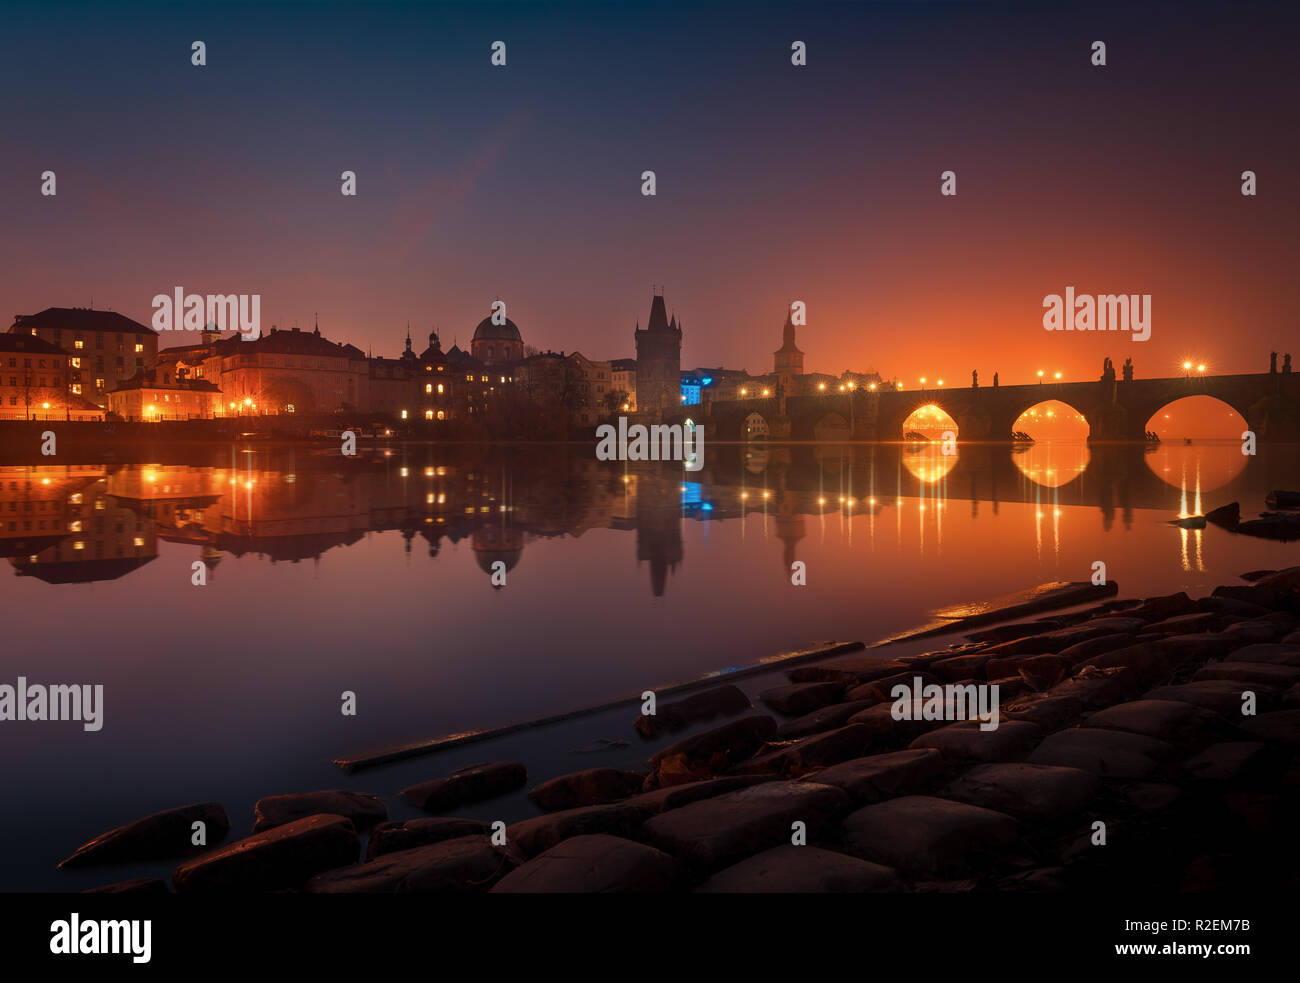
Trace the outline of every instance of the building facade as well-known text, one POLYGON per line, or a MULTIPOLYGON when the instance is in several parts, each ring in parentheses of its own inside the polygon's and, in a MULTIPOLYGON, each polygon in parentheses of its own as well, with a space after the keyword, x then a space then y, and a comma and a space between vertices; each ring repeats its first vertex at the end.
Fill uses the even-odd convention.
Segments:
POLYGON ((109 410, 126 421, 156 422, 170 420, 209 419, 221 414, 221 389, 206 379, 175 378, 170 372, 155 371, 132 377, 108 394, 109 410))
POLYGON ((138 373, 154 368, 158 353, 158 332, 116 312, 77 308, 49 308, 34 315, 17 315, 9 332, 33 335, 67 352, 69 358, 67 388, 74 395, 82 396, 100 406, 107 406, 107 393, 138 373))

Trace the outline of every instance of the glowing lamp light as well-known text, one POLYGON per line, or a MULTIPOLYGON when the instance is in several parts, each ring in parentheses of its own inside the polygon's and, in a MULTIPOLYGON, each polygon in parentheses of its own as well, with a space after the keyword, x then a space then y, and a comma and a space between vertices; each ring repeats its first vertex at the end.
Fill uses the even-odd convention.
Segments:
POLYGON ((1054 378, 1059 381, 1062 377, 1062 373, 1059 371, 1055 373, 1054 378))
POLYGON ((1204 373, 1207 367, 1203 364, 1199 364, 1197 367, 1197 371, 1200 373, 1204 373))

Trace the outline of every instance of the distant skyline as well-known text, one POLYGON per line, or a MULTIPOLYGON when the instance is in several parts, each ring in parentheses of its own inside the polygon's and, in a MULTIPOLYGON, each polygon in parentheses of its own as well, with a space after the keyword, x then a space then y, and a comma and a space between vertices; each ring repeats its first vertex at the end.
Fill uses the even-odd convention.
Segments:
POLYGON ((1175 376, 1186 358, 1220 372, 1267 371, 1269 351, 1286 351, 1298 335, 1291 286, 1297 259, 1294 10, 1281 5, 1053 11, 1010 5, 914 3, 775 7, 763 5, 228 5, 205 11, 154 4, 10 6, 0 47, 4 152, 0 157, 0 292, 12 315, 93 303, 149 324, 151 297, 179 286, 198 293, 261 293, 263 326, 311 328, 379 355, 399 355, 408 321, 418 348, 435 324, 445 347, 467 341, 498 295, 529 345, 607 358, 632 357, 634 324, 646 322, 654 282, 684 325, 682 364, 769 370, 790 300, 809 305, 798 339, 809 372, 875 368, 914 387, 918 379, 1031 381, 1038 368, 1079 380, 1099 376, 1103 357, 1133 358, 1139 376, 1175 376), (1152 340, 1043 331, 1042 298, 1072 285, 1081 292, 1151 294, 1152 340), (357 172, 358 197, 339 194, 341 171, 357 172), (1257 172, 1259 196, 1242 197, 1240 173, 1257 172), (939 196, 943 170, 956 171, 958 196, 939 196), (507 42, 507 67, 489 65, 492 41, 507 42), (793 40, 808 43, 808 66, 789 64, 793 40), (40 196, 42 171, 57 172, 58 196, 40 196), (191 41, 207 43, 207 67, 190 65, 191 41), (1092 41, 1107 42, 1107 66, 1089 64, 1092 41), (643 198, 640 174, 655 170, 659 194, 643 198))

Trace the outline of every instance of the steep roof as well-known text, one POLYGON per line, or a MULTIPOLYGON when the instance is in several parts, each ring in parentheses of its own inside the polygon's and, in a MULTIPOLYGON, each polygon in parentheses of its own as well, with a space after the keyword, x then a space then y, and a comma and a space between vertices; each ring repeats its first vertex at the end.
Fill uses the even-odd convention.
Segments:
POLYGON ((783 346, 773 354, 805 354, 795 345, 795 328, 792 321, 790 312, 787 312, 787 317, 783 329, 783 346))
POLYGON ((33 328, 67 330, 86 332, 107 332, 144 335, 158 335, 156 331, 117 312, 78 308, 55 308, 51 307, 32 315, 16 315, 10 332, 29 331, 33 328))

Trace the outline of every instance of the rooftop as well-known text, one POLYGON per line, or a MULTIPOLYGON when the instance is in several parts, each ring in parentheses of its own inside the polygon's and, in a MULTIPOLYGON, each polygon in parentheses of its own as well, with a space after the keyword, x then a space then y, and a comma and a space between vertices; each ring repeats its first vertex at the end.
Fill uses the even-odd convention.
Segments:
POLYGON ((84 332, 107 332, 156 336, 158 332, 117 312, 96 310, 88 308, 58 308, 52 307, 31 315, 16 315, 10 331, 30 333, 32 328, 84 332))

